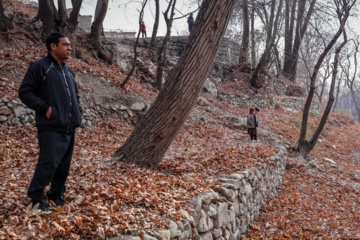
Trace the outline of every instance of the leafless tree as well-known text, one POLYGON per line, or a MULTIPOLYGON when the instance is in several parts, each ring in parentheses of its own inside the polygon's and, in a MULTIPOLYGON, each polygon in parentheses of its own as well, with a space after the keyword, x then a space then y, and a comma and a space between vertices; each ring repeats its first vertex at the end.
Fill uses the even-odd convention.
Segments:
POLYGON ((336 12, 340 21, 340 25, 338 30, 331 40, 327 45, 323 52, 320 56, 314 68, 310 84, 310 89, 304 108, 299 139, 296 147, 294 148, 300 155, 305 156, 309 154, 314 147, 317 142, 319 136, 325 125, 326 121, 331 109, 334 99, 333 93, 334 91, 335 82, 337 75, 338 60, 340 52, 342 48, 346 43, 346 34, 344 34, 344 41, 337 47, 335 52, 334 63, 331 86, 329 93, 329 99, 323 115, 319 124, 315 132, 310 140, 306 140, 307 129, 309 113, 311 105, 315 91, 315 85, 318 73, 321 66, 326 56, 335 44, 338 39, 344 31, 345 25, 347 20, 350 13, 350 9, 356 1, 356 0, 350 2, 346 0, 333 0, 336 7, 336 12))
POLYGON ((155 19, 153 27, 152 37, 151 38, 150 47, 154 49, 156 46, 156 40, 159 23, 160 17, 160 5, 159 1, 161 0, 154 0, 155 2, 155 19))
POLYGON ((358 74, 358 61, 359 47, 360 43, 359 38, 355 38, 357 39, 353 39, 353 44, 354 46, 352 56, 349 54, 347 55, 345 60, 346 62, 345 64, 341 64, 341 67, 344 74, 345 79, 345 83, 349 90, 351 94, 352 102, 355 108, 355 113, 356 111, 358 121, 360 121, 360 104, 358 100, 356 95, 357 91, 357 87, 356 84, 358 80, 359 75, 358 74), (351 73, 352 70, 352 75, 351 73))
POLYGON ((167 30, 165 37, 162 44, 158 50, 158 58, 156 74, 156 87, 161 91, 162 87, 163 74, 167 58, 167 50, 168 44, 170 40, 171 29, 174 17, 174 12, 176 4, 176 0, 170 0, 167 8, 163 15, 165 19, 167 30), (169 13, 170 11, 170 15, 169 17, 169 13))
POLYGON ((136 40, 134 46, 134 53, 133 64, 131 69, 127 75, 127 76, 121 84, 121 88, 124 88, 126 84, 132 75, 134 71, 136 66, 136 62, 138 54, 137 48, 140 36, 141 30, 141 25, 143 20, 144 10, 147 3, 147 0, 144 0, 142 3, 142 7, 140 11, 138 25, 138 32, 136 40))

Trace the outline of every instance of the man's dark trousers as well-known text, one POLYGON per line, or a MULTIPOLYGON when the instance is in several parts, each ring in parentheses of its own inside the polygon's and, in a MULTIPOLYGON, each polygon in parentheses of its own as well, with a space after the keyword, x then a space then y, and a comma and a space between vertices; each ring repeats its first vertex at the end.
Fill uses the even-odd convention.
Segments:
POLYGON ((49 131, 38 131, 38 138, 40 150, 39 156, 34 175, 28 190, 28 195, 34 204, 41 202, 46 205, 46 198, 44 193, 44 189, 51 181, 51 189, 47 193, 48 199, 56 199, 62 196, 66 189, 65 186, 65 182, 69 173, 69 172, 74 145, 74 133, 70 133, 49 131))

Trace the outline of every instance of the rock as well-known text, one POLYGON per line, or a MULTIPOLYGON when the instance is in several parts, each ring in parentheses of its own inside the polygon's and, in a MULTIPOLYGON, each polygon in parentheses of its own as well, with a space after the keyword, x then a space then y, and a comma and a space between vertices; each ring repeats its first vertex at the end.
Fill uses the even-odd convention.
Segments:
POLYGON ((247 183, 244 188, 245 192, 245 194, 246 198, 250 198, 252 195, 252 188, 250 184, 248 183, 247 183))
POLYGON ((213 220, 206 214, 204 210, 201 210, 200 222, 199 223, 197 226, 197 229, 199 233, 202 233, 210 231, 214 226, 213 220))
POLYGON ((145 240, 156 240, 158 239, 147 234, 144 235, 145 240))
POLYGON ((245 177, 243 175, 239 174, 233 174, 229 176, 228 177, 228 178, 235 179, 240 181, 245 177))
POLYGON ((210 204, 209 207, 209 209, 207 213, 210 218, 215 218, 217 215, 217 210, 215 206, 216 205, 210 204))
POLYGON ((14 107, 13 109, 15 117, 18 117, 26 114, 26 110, 25 108, 21 106, 16 106, 18 107, 14 107))
POLYGON ((188 222, 189 222, 192 227, 195 227, 195 222, 193 217, 189 215, 190 214, 186 211, 182 209, 179 210, 179 211, 182 215, 183 218, 188 222))
POLYGON ((0 123, 4 123, 3 122, 7 121, 7 117, 3 115, 0 115, 0 123))
POLYGON ((181 233, 182 232, 178 230, 178 226, 177 225, 174 221, 168 220, 168 224, 170 233, 170 238, 173 239, 179 237, 181 233))
POLYGON ((343 166, 340 165, 338 168, 338 171, 343 171, 343 166))
POLYGON ((139 230, 137 229, 129 229, 125 232, 129 235, 135 236, 139 236, 140 234, 139 230))
POLYGON ((214 219, 214 224, 215 228, 220 228, 226 224, 227 220, 228 209, 228 205, 229 204, 221 202, 223 203, 219 203, 217 209, 217 218, 214 219))
POLYGON ((12 113, 11 109, 10 109, 6 106, 1 106, 0 109, 0 115, 3 115, 7 116, 11 114, 12 113))
POLYGON ((317 111, 312 109, 308 112, 311 114, 315 116, 320 116, 320 113, 317 111))
POLYGON ((330 162, 330 166, 333 168, 337 169, 337 165, 335 164, 331 164, 330 162))
POLYGON ((181 240, 185 240, 190 239, 190 232, 189 231, 186 231, 182 232, 178 239, 181 240))
POLYGON ((1 102, 8 103, 9 101, 10 100, 5 97, 3 97, 0 101, 1 102))
POLYGON ((201 198, 203 203, 208 205, 209 204, 211 203, 212 198, 210 194, 211 193, 206 193, 202 195, 201 198))
POLYGON ((161 231, 157 232, 157 236, 159 240, 170 240, 170 231, 168 230, 159 230, 161 231))
POLYGON ((218 192, 227 198, 228 200, 233 202, 234 200, 234 192, 232 190, 222 187, 217 187, 213 189, 215 190, 214 191, 218 192))
POLYGON ((308 164, 312 167, 316 168, 317 167, 317 163, 316 160, 312 159, 314 160, 309 161, 309 163, 308 164))
POLYGON ((213 238, 217 239, 218 238, 222 236, 222 229, 215 228, 211 230, 211 232, 213 236, 213 238))
POLYGON ((136 102, 132 104, 130 108, 132 109, 130 110, 137 111, 141 111, 146 108, 146 104, 143 102, 136 102))
POLYGON ((327 162, 331 164, 335 164, 336 166, 336 162, 331 159, 327 158, 324 157, 323 160, 325 162, 327 162))
POLYGON ((207 232, 207 233, 200 234, 200 239, 203 240, 213 240, 212 233, 211 232, 207 232))
POLYGON ((203 89, 204 92, 209 94, 211 96, 215 98, 217 97, 218 92, 216 88, 216 85, 213 83, 208 79, 207 78, 204 84, 203 89))
POLYGON ((305 172, 305 174, 310 175, 316 175, 317 174, 316 170, 312 169, 307 169, 305 172))

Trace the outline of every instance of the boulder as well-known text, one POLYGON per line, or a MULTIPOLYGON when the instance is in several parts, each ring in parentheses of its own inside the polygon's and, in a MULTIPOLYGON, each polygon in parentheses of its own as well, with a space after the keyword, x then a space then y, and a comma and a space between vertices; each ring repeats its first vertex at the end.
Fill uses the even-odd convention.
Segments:
POLYGON ((211 96, 215 98, 217 97, 218 92, 216 88, 216 85, 213 83, 208 79, 206 79, 206 80, 203 87, 203 92, 210 95, 211 96))

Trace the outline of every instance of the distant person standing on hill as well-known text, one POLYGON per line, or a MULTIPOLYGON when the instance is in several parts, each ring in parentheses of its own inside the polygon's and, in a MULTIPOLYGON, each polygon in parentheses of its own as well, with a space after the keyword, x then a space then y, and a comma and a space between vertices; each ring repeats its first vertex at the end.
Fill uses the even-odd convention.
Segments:
POLYGON ((247 117, 247 124, 248 134, 250 135, 251 141, 255 141, 257 140, 256 137, 256 126, 255 119, 254 115, 255 111, 252 107, 250 110, 250 112, 247 117))
POLYGON ((146 38, 147 36, 146 31, 146 27, 144 23, 144 21, 141 22, 141 29, 143 39, 145 35, 146 38))
POLYGON ((46 201, 51 200, 58 206, 63 206, 66 202, 63 196, 66 189, 65 183, 68 176, 74 147, 75 137, 75 129, 80 126, 82 118, 82 108, 80 104, 77 86, 75 80, 75 73, 65 64, 65 60, 69 59, 72 49, 68 39, 63 33, 51 33, 46 40, 46 45, 48 52, 47 56, 31 64, 23 80, 19 89, 19 97, 23 103, 36 112, 36 125, 38 132, 37 136, 39 144, 40 151, 34 174, 29 187, 27 194, 31 199, 33 205, 38 204, 38 209, 45 213, 49 213, 46 201), (45 195, 44 190, 51 182, 51 186, 45 195))
POLYGON ((194 22, 193 14, 191 12, 190 15, 187 20, 188 25, 188 29, 190 33, 191 32, 194 22))

